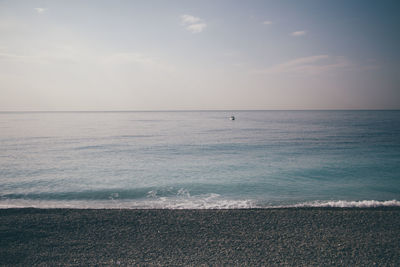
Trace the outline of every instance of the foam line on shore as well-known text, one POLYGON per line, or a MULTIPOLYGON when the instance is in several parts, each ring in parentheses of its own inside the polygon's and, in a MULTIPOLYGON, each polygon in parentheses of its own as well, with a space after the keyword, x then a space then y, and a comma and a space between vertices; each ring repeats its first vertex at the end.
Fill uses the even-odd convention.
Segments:
POLYGON ((340 200, 338 201, 321 201, 307 202, 294 205, 291 207, 326 207, 347 208, 353 208, 351 207, 359 208, 380 207, 387 207, 396 206, 396 207, 400 206, 400 201, 394 200, 382 201, 370 200, 354 201, 350 201, 340 200))
POLYGON ((186 198, 174 199, 162 198, 157 200, 135 201, 123 200, 125 201, 61 201, 17 200, 4 200, 0 201, 0 209, 15 208, 57 208, 80 209, 242 209, 265 208, 286 208, 319 207, 348 208, 364 208, 387 207, 400 207, 400 201, 394 200, 379 201, 375 200, 349 201, 344 200, 332 201, 316 201, 285 205, 259 204, 252 200, 232 200, 220 198, 216 196, 210 196, 204 199, 192 198, 186 198))

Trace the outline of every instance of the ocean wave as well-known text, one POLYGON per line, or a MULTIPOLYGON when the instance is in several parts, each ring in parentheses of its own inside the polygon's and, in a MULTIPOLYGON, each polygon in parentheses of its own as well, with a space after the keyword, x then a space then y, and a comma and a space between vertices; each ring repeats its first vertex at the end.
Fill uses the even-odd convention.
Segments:
POLYGON ((365 208, 388 207, 400 207, 400 201, 394 200, 381 201, 373 200, 351 201, 342 200, 332 201, 318 201, 306 202, 289 205, 266 205, 258 203, 254 200, 242 199, 225 199, 219 195, 213 193, 204 195, 192 197, 193 196, 179 197, 162 197, 140 200, 117 199, 103 200, 38 200, 16 199, 4 199, 0 200, 0 209, 15 208, 57 208, 80 209, 266 209, 289 208, 365 208))
POLYGON ((225 199, 217 194, 208 194, 197 196, 190 196, 183 190, 178 197, 159 197, 150 199, 140 200, 117 199, 103 200, 70 200, 66 201, 56 200, 37 200, 15 199, 6 199, 0 200, 0 209, 11 208, 61 208, 84 209, 244 209, 255 208, 257 207, 254 201, 248 200, 239 200, 225 199))
POLYGON ((339 201, 320 201, 306 202, 293 205, 287 207, 324 207, 345 208, 360 208, 381 207, 389 207, 394 206, 399 207, 400 205, 400 201, 394 200, 381 201, 373 200, 351 201, 341 200, 337 200, 339 201))

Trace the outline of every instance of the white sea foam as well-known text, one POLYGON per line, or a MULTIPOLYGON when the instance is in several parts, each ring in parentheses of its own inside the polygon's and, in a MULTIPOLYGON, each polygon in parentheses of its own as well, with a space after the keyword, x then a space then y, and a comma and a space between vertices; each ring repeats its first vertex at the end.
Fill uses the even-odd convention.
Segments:
POLYGON ((400 206, 400 201, 395 200, 381 201, 372 200, 352 201, 339 200, 337 201, 321 201, 307 202, 296 204, 288 207, 326 207, 347 208, 353 208, 351 207, 360 208, 379 207, 400 206))
POLYGON ((187 195, 175 197, 159 197, 150 199, 148 198, 141 200, 124 200, 114 199, 97 201, 91 200, 87 201, 79 200, 64 201, 58 200, 47 200, 43 201, 37 200, 28 200, 20 199, 18 200, 4 199, 0 201, 0 209, 13 208, 60 208, 83 209, 240 209, 263 208, 271 209, 280 208, 302 208, 313 207, 352 208, 364 208, 387 207, 400 207, 400 201, 396 200, 380 201, 373 200, 351 201, 340 200, 336 201, 320 201, 306 202, 289 205, 265 205, 258 203, 254 200, 242 199, 226 199, 217 194, 206 194, 198 196, 193 196, 187 195))
POLYGON ((240 209, 255 208, 257 207, 254 201, 248 200, 239 200, 225 199, 217 194, 206 194, 194 197, 189 195, 185 192, 181 192, 177 197, 159 197, 151 199, 148 198, 143 200, 122 200, 114 199, 98 201, 80 201, 76 200, 70 201, 58 201, 54 200, 50 201, 26 200, 0 200, 0 208, 4 209, 7 208, 61 208, 84 209, 240 209))

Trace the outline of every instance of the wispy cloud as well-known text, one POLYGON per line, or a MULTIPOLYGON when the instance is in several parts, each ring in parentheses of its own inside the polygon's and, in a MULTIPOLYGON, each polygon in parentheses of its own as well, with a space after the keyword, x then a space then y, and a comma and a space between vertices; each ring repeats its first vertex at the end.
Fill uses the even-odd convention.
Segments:
POLYGON ((9 61, 18 62, 39 64, 46 63, 65 63, 80 62, 89 56, 89 48, 85 52, 73 47, 63 44, 54 44, 49 46, 37 47, 31 50, 27 49, 24 53, 11 51, 6 49, 0 49, 0 61, 9 61))
POLYGON ((115 53, 111 55, 105 57, 102 61, 104 63, 108 65, 109 64, 115 64, 132 63, 141 65, 141 66, 168 72, 174 72, 176 69, 171 65, 160 60, 160 59, 148 56, 141 53, 129 52, 125 53, 115 53))
POLYGON ((186 29, 187 30, 193 33, 199 33, 203 31, 207 26, 207 25, 201 18, 190 15, 184 14, 186 15, 182 15, 181 18, 182 25, 184 25, 186 29))
POLYGON ((34 9, 38 14, 42 14, 46 12, 47 10, 47 8, 41 8, 37 7, 39 8, 34 8, 34 9))
POLYGON ((307 32, 305 31, 294 31, 296 32, 292 32, 290 35, 298 37, 299 36, 303 36, 307 34, 307 32))
POLYGON ((19 55, 11 53, 6 53, 0 52, 0 61, 3 60, 10 60, 8 59, 15 60, 23 60, 27 58, 26 56, 19 55))
POLYGON ((349 60, 344 57, 340 56, 318 55, 312 56, 299 58, 286 62, 267 68, 255 71, 256 73, 269 74, 281 74, 285 73, 314 75, 337 70, 342 70, 351 68, 353 65, 349 60))
POLYGON ((28 51, 25 53, 17 53, 13 51, 9 51, 6 47, 0 47, 0 63, 10 62, 26 64, 66 64, 70 65, 75 63, 82 64, 92 64, 98 66, 108 67, 125 66, 136 66, 145 69, 159 71, 168 73, 172 73, 176 71, 175 67, 167 62, 157 57, 136 52, 110 52, 98 51, 92 48, 92 46, 77 43, 69 45, 56 43, 50 46, 43 46, 43 47, 28 51))
POLYGON ((186 15, 182 15, 181 18, 183 24, 192 24, 200 22, 202 20, 198 17, 197 17, 190 15, 184 14, 186 15))
POLYGON ((270 25, 274 23, 271 21, 263 21, 264 26, 265 25, 270 25))
POLYGON ((206 27, 207 25, 204 23, 200 23, 196 24, 188 25, 186 28, 187 30, 193 33, 199 33, 203 31, 206 27))

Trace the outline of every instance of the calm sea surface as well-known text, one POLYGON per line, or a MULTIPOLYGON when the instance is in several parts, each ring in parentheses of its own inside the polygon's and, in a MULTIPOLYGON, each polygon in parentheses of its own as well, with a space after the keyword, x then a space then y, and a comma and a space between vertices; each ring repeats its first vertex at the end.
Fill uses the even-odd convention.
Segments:
POLYGON ((70 112, 40 113, 0 112, 0 207, 139 208, 241 208, 283 206, 355 206, 400 205, 400 115, 400 111, 209 111, 205 112, 70 112), (229 120, 230 115, 236 115, 236 121, 229 120))

